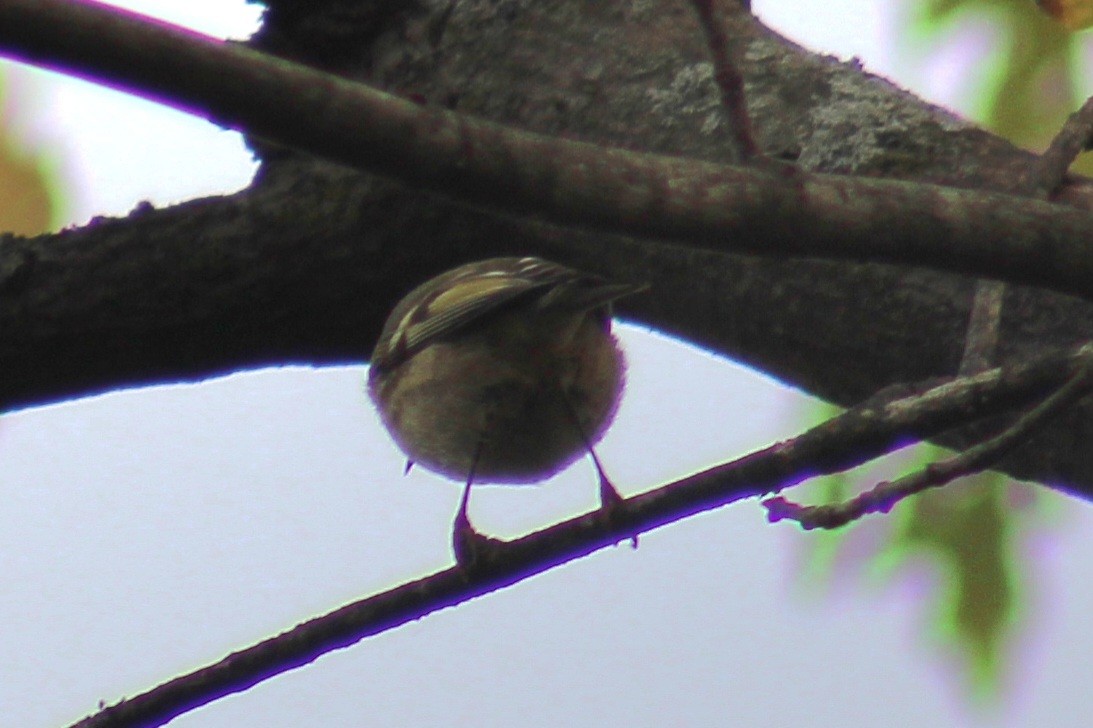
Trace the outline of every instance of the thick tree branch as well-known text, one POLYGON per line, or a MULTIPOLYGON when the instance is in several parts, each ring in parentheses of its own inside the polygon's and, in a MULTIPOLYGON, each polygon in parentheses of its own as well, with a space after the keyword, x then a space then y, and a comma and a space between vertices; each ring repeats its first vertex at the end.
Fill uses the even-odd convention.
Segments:
POLYGON ((618 503, 606 520, 598 510, 507 543, 492 553, 492 558, 470 571, 452 568, 348 605, 249 648, 233 653, 223 660, 114 705, 75 724, 72 728, 115 728, 160 725, 189 710, 235 692, 243 691, 273 676, 310 663, 322 655, 447 607, 513 584, 548 569, 689 516, 747 498, 781 490, 816 476, 848 469, 916 440, 975 418, 1022 406, 1044 395, 1086 366, 1091 349, 1083 348, 1012 369, 997 369, 935 385, 895 387, 797 437, 618 503))
MULTIPOLYGON (((920 269, 744 257, 559 227, 478 211, 284 150, 268 156, 255 186, 233 197, 204 200, 28 240, 9 237, 0 242, 0 409, 45 403, 126 386, 200 378, 271 364, 364 361, 389 307, 414 284, 458 263, 498 254, 536 254, 618 278, 652 282, 651 294, 624 303, 622 314, 749 364, 847 407, 887 384, 953 374, 960 359, 973 282, 920 269)), ((307 7, 321 17, 303 19, 298 4, 273 2, 257 42, 273 52, 307 60, 419 99, 543 133, 712 161, 730 159, 719 97, 700 28, 685 0, 640 4, 603 0, 603 12, 573 15, 572 0, 509 3, 422 1, 347 28, 345 16, 323 17, 325 3, 307 7)), ((802 170, 905 177, 983 189, 1008 190, 1035 157, 861 70, 861 64, 808 53, 748 19, 741 33, 749 107, 759 144, 770 157, 796 160, 802 170)), ((1041 289, 1009 286, 997 361, 1010 364, 1093 337, 1093 305, 1041 289)), ((1082 404, 1001 464, 1008 472, 1093 496, 1093 409, 1082 404)), ((1089 182, 1071 175, 1057 197, 1071 205, 1093 208, 1089 182)), ((959 448, 980 435, 952 433, 943 442, 959 448)))
POLYGON ((1051 288, 1093 300, 1093 253, 1088 246, 1093 213, 1008 195, 897 181, 822 175, 787 174, 611 149, 532 134, 403 99, 230 43, 223 43, 100 6, 56 0, 1 0, 0 5, 0 50, 10 56, 118 85, 249 133, 489 209, 535 215, 553 222, 649 238, 676 240, 723 252, 912 264, 1051 288))

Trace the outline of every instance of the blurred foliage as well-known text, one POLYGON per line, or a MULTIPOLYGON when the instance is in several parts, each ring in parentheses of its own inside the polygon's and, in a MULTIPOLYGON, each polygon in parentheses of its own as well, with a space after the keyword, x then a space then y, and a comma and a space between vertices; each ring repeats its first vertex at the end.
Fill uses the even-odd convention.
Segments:
MULTIPOLYGON (((904 576, 906 568, 927 562, 939 578, 939 586, 922 604, 932 642, 946 654, 954 654, 970 698, 986 708, 1000 699, 1011 645, 1029 599, 1020 576, 1035 567, 1022 545, 1032 526, 1044 521, 1035 507, 1041 501, 1033 487, 1013 482, 999 474, 987 472, 900 502, 887 517, 873 516, 836 531, 816 531, 803 535, 808 549, 801 578, 814 585, 830 582, 849 572, 882 577, 885 583, 904 576)), ((892 479, 952 455, 931 445, 918 445, 844 474, 820 479, 810 485, 805 502, 827 503, 840 501, 881 481, 892 479)))
MULTIPOLYGON (((989 472, 910 499, 896 506, 889 519, 872 519, 832 533, 809 534, 808 576, 832 578, 840 570, 870 567, 890 578, 924 557, 941 576, 940 586, 927 608, 934 643, 958 655, 970 699, 984 707, 999 703, 1013 639, 1027 614, 1028 587, 1020 577, 1035 568, 1024 545, 1031 525, 1041 524, 1042 497, 1034 490, 989 472), (884 529, 865 541, 853 533, 871 529, 884 529), (1014 507, 1017 491, 1031 507, 1014 507)), ((976 90, 976 121, 1017 144, 1032 149, 1043 149, 1079 104, 1077 90, 1084 81, 1079 63, 1082 44, 1088 41, 1068 28, 1080 25, 1081 12, 1093 13, 1093 0, 1060 0, 1043 4, 1068 5, 1053 18, 1030 0, 915 0, 917 11, 909 32, 938 52, 942 42, 960 42, 948 30, 956 20, 971 17, 989 20, 995 31, 995 47, 972 63, 991 64, 988 84, 976 90)), ((874 465, 816 483, 809 494, 808 502, 831 502, 900 474, 892 465, 874 465)), ((924 445, 910 450, 908 468, 919 468, 942 457, 940 450, 924 445)), ((1085 153, 1074 167, 1076 172, 1093 174, 1093 155, 1085 153)), ((825 404, 822 417, 832 414, 825 404)), ((909 457, 907 452, 888 461, 909 457)))
POLYGON ((936 596, 931 622, 940 643, 957 647, 972 696, 990 703, 997 694, 1017 617, 1027 599, 1021 592, 1018 576, 1025 568, 1034 568, 1032 563, 1018 563, 1017 554, 1019 548, 1014 531, 1022 512, 1014 512, 1008 501, 1009 480, 1003 475, 988 472, 965 480, 947 489, 928 492, 907 501, 895 515, 889 554, 898 564, 925 553, 942 572, 942 588, 936 596))
MULTIPOLYGON (((1081 48, 1088 43, 1088 35, 1074 33, 1041 10, 1033 0, 917 0, 920 6, 911 30, 929 42, 937 43, 945 30, 960 18, 973 17, 988 21, 995 30, 995 46, 988 57, 973 59, 970 63, 990 65, 990 83, 977 91, 975 119, 994 132, 1024 147, 1036 150, 1044 149, 1072 112, 1079 107, 1078 89, 1087 79, 1081 66, 1081 48)), ((1093 155, 1084 154, 1077 161, 1074 171, 1093 175, 1093 155)))
POLYGON ((20 235, 34 235, 50 230, 57 215, 57 185, 52 184, 51 164, 45 155, 28 152, 16 137, 12 122, 15 115, 17 99, 15 94, 7 92, 3 77, 0 77, 0 232, 13 232, 20 235))

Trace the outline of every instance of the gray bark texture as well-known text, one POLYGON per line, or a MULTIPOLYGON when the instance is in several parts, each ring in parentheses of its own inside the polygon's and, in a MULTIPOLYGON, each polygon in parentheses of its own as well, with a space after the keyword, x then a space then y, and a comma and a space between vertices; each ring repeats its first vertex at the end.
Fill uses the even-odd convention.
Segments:
MULTIPOLYGON (((622 302, 621 316, 689 340, 834 402, 849 406, 891 383, 955 375, 959 366, 975 282, 970 278, 899 266, 747 257, 572 229, 478 210, 253 139, 265 163, 251 187, 235 195, 196 201, 30 239, 0 238, 0 407, 11 409, 150 383, 197 380, 225 372, 272 364, 365 361, 393 302, 424 278, 462 262, 502 254, 533 254, 628 281, 648 281, 652 290, 622 302)), ((432 104, 536 132, 601 144, 727 163, 735 157, 701 28, 686 0, 462 0, 281 2, 272 5, 254 46, 432 104)), ((746 49, 741 67, 754 128, 763 152, 811 171, 881 177, 1010 192, 1035 157, 863 70, 860 63, 812 54, 762 26, 728 2, 729 35, 746 49)), ((1007 285, 996 364, 1004 364, 1068 347, 1093 335, 1093 303, 1049 291, 1007 285)), ((1006 461, 1006 471, 1093 498, 1093 457, 1088 443, 1093 411, 1087 404, 1052 425, 1006 461)), ((1075 177, 1056 199, 1086 209, 1093 207, 1093 186, 1075 177)), ((726 410, 725 428, 743 414, 726 410)), ((954 433, 946 442, 966 442, 967 433, 954 433)))

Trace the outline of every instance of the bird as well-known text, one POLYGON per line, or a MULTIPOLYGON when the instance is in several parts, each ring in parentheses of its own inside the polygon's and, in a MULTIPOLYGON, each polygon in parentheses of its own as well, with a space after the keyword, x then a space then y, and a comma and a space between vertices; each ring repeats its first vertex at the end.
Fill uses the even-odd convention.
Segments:
POLYGON ((588 452, 599 475, 601 506, 606 511, 621 501, 593 449, 615 417, 625 384, 626 360, 612 331, 612 302, 648 288, 643 284, 618 283, 536 257, 498 257, 465 264, 421 283, 398 302, 384 324, 370 361, 367 389, 388 432, 407 457, 407 471, 414 464, 465 484, 453 531, 453 546, 460 565, 475 562, 486 540, 471 527, 467 511, 471 486, 475 483, 530 483, 545 480, 588 452))

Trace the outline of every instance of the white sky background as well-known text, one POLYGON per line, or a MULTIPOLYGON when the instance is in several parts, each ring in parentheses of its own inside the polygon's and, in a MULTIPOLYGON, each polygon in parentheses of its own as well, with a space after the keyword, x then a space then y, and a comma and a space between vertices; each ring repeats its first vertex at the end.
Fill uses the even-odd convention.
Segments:
MULTIPOLYGON (((381 429, 362 390, 364 366, 318 370, 295 368, 241 374, 203 384, 135 390, 7 415, 0 422, 0 524, 0 727, 64 725, 107 702, 145 689, 344 603, 446 567, 459 487, 420 470, 402 478, 402 458, 381 429)), ((1034 613, 1014 654, 1016 691, 1001 712, 975 716, 962 707, 963 690, 943 651, 924 637, 925 601, 937 577, 927 567, 903 569, 890 581, 838 583, 822 594, 803 590, 797 577, 799 555, 811 537, 787 525, 769 526, 758 503, 739 504, 644 535, 637 551, 621 546, 385 634, 185 716, 171 725, 211 728, 238 726, 476 725, 481 726, 721 725, 763 726, 1081 726, 1092 711, 1089 615, 1093 609, 1093 508, 1057 496, 1061 518, 1026 543, 1038 562, 1030 578, 1034 613)), ((237 136, 178 113, 85 83, 23 70, 11 82, 34 97, 16 119, 28 137, 47 148, 81 191, 64 224, 81 223, 94 214, 122 214, 145 198, 161 205, 245 186, 253 168, 237 136)), ((629 391, 616 424, 599 450, 620 489, 634 493, 800 431, 798 396, 748 370, 636 327, 620 331, 631 362, 629 391)), ((969 83, 958 65, 912 69, 892 35, 894 4, 851 0, 764 0, 756 12, 799 42, 863 62, 944 102, 969 83)), ((583 461, 544 487, 477 489, 471 516, 482 531, 509 537, 595 507, 596 489, 590 467, 583 461)), ((240 2, 131 2, 127 6, 212 34, 247 35, 258 11, 240 2)), ((879 532, 876 520, 859 526, 861 539, 879 532)))

